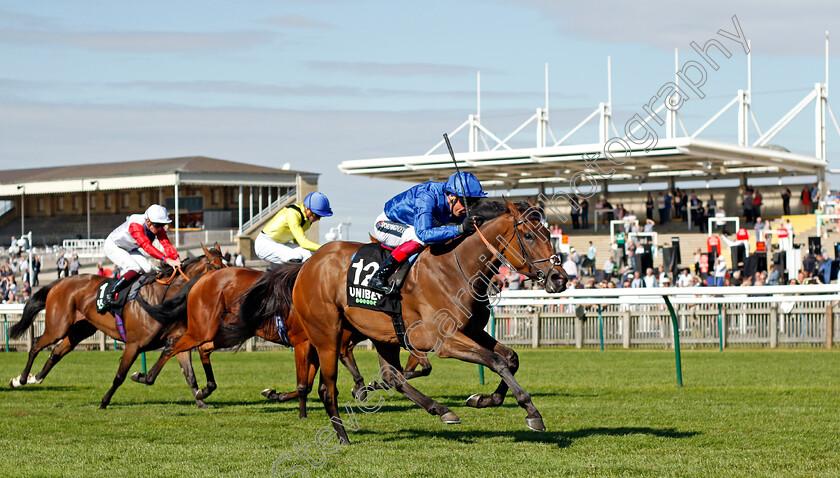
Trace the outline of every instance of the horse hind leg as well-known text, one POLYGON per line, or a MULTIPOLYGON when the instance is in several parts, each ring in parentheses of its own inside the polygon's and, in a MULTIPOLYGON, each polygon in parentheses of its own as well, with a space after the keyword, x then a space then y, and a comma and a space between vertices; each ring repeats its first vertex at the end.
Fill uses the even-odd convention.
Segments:
POLYGON ((215 349, 213 342, 209 342, 198 347, 200 356, 206 377, 206 386, 195 395, 197 400, 202 400, 210 396, 217 387, 214 376, 214 374, 210 360, 210 355, 215 349))
MULTIPOLYGON (((186 381, 191 390, 193 398, 197 396, 199 392, 195 373, 194 372, 191 361, 191 351, 188 351, 177 354, 177 357, 186 381)), ((202 409, 207 408, 207 406, 202 399, 195 398, 195 400, 197 407, 202 409)), ((134 373, 131 378, 134 379, 134 373)))
POLYGON ((51 333, 49 331, 45 331, 45 333, 36 339, 34 344, 29 352, 27 362, 22 372, 19 376, 12 378, 9 383, 11 388, 18 388, 28 383, 31 377, 35 382, 34 378, 30 373, 35 359, 40 351, 64 338, 64 332, 60 335, 51 333))
MULTIPOLYGON (((486 396, 479 394, 473 394, 466 400, 466 405, 475 408, 498 407, 502 405, 509 387, 505 381, 501 380, 496 390, 490 396, 486 396)), ((493 341, 488 343, 493 349, 505 362, 513 376, 518 371, 519 365, 519 361, 518 356, 515 351, 495 341, 485 331, 480 332, 485 335, 493 341)), ((477 341, 482 345, 486 344, 480 339, 484 337, 479 337, 477 341)))
POLYGON ((95 333, 96 329, 92 324, 83 321, 75 323, 70 329, 69 333, 59 345, 53 350, 41 371, 34 376, 32 381, 37 384, 42 382, 50 371, 65 355, 71 351, 83 340, 89 337, 95 333))

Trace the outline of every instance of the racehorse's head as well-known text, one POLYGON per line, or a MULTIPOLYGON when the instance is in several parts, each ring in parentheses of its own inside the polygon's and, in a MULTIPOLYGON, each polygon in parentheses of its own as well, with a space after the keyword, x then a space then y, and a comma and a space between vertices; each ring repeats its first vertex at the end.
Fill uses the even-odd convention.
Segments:
POLYGON ((560 265, 560 258, 556 255, 550 239, 550 230, 542 223, 543 215, 541 209, 532 202, 528 202, 528 207, 519 207, 515 204, 505 200, 508 212, 512 217, 513 223, 511 228, 513 238, 506 237, 510 247, 505 247, 504 254, 509 262, 524 275, 543 284, 548 293, 560 293, 564 291, 570 278, 560 265))
POLYGON ((218 242, 216 242, 213 248, 209 249, 203 244, 201 244, 204 254, 204 264, 207 272, 227 267, 218 242))

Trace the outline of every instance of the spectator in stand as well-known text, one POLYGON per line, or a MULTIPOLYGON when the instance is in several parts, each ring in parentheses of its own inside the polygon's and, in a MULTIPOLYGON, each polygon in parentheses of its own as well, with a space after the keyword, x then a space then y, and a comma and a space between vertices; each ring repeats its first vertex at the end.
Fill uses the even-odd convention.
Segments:
POLYGON ((615 271, 615 264, 611 257, 607 257, 603 265, 603 269, 606 276, 607 280, 611 280, 613 275, 615 271))
POLYGON ((232 257, 229 251, 225 250, 223 257, 224 260, 226 264, 230 264, 231 262, 232 257))
POLYGON ((726 276, 728 269, 725 261, 723 256, 718 256, 715 263, 714 272, 714 286, 723 286, 723 281, 726 276))
POLYGON ((81 266, 77 255, 73 254, 71 259, 69 262, 69 266, 70 275, 78 275, 81 266))
POLYGON ((645 223, 644 230, 645 233, 653 232, 654 228, 654 221, 651 219, 647 219, 645 223))
POLYGON ((34 256, 32 262, 32 285, 39 286, 39 275, 41 267, 41 262, 38 256, 34 256))
POLYGON ((743 282, 743 280, 742 275, 740 270, 735 270, 732 274, 730 280, 730 285, 735 286, 741 286, 743 282))
POLYGON ((761 217, 760 216, 756 216, 754 228, 755 228, 756 239, 757 243, 761 238, 761 232, 759 231, 764 231, 766 227, 766 223, 763 222, 761 217))
POLYGON ((649 220, 653 220, 653 214, 654 208, 655 206, 654 201, 650 192, 648 192, 645 204, 646 208, 646 219, 649 220))
POLYGON ((665 198, 662 192, 659 192, 657 198, 657 203, 659 212, 660 224, 666 224, 666 211, 665 198))
POLYGON ((814 183, 810 190, 810 194, 811 212, 814 213, 820 208, 820 193, 819 188, 817 183, 814 183))
POLYGON ((580 228, 579 220, 581 211, 580 205, 577 201, 577 196, 572 195, 570 203, 571 209, 571 216, 573 228, 576 230, 580 228))
POLYGON ((693 281, 688 269, 684 268, 681 273, 678 277, 676 283, 677 287, 688 287, 692 285, 693 281))
POLYGON ((810 190, 807 185, 804 186, 800 196, 801 204, 801 214, 811 214, 811 196, 810 190))
POLYGON ((105 271, 103 267, 101 262, 99 262, 96 264, 97 270, 97 275, 102 276, 106 276, 105 271))
POLYGON ((817 276, 820 281, 825 284, 830 284, 832 279, 831 274, 831 266, 832 262, 830 259, 822 257, 822 254, 816 254, 817 270, 817 276))
POLYGON ((639 271, 635 271, 633 280, 631 282, 631 288, 640 288, 644 287, 644 281, 641 277, 641 275, 639 271))
POLYGON ((792 194, 789 188, 786 185, 781 195, 783 204, 783 215, 791 215, 790 208, 790 201, 792 194))
POLYGON ((505 279, 506 289, 513 290, 520 290, 522 283, 522 276, 515 270, 510 268, 506 268, 505 279))
POLYGON ((742 204, 743 208, 743 214, 745 217, 745 222, 748 223, 753 222, 753 192, 752 188, 744 187, 743 190, 743 200, 742 204))
POLYGON ((662 287, 669 287, 671 286, 671 282, 670 278, 666 277, 665 277, 661 280, 659 285, 662 287))
POLYGON ((670 222, 671 218, 671 214, 673 199, 671 195, 670 191, 666 190, 664 198, 665 206, 665 216, 664 223, 670 222))
POLYGON ((753 205, 753 218, 757 219, 761 215, 760 211, 762 203, 762 196, 759 190, 755 189, 753 196, 752 207, 753 205))
POLYGON ((56 263, 57 271, 57 278, 61 278, 63 273, 65 273, 67 269, 68 263, 67 259, 65 257, 63 252, 60 252, 56 263))
POLYGON ((706 211, 700 202, 693 210, 693 216, 695 223, 698 227, 701 233, 706 233, 707 229, 707 218, 706 211))
POLYGON ((571 279, 576 279, 578 275, 578 266, 574 260, 571 254, 568 254, 566 260, 562 265, 563 270, 568 274, 571 279))
POLYGON ((584 197, 579 202, 581 210, 581 226, 584 230, 589 228, 589 217, 588 212, 589 204, 588 200, 584 197))
POLYGON ((240 250, 237 250, 234 260, 234 266, 239 267, 243 267, 245 266, 245 262, 244 257, 240 250))
POLYGON ((707 215, 710 217, 714 217, 716 213, 717 207, 717 202, 714 198, 714 196, 710 194, 710 198, 707 202, 707 215))
POLYGON ((645 277, 644 278, 644 286, 649 288, 658 287, 658 281, 656 277, 652 268, 647 268, 645 277))

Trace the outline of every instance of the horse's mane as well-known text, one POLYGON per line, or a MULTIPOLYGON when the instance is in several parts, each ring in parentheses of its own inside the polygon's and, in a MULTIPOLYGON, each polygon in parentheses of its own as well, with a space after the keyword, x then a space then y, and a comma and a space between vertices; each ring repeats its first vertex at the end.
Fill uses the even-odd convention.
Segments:
MULTIPOLYGON (((507 204, 502 201, 495 201, 486 199, 481 201, 469 211, 470 215, 478 216, 482 218, 484 223, 501 216, 509 212, 507 204)), ((459 245, 465 239, 464 235, 452 241, 441 244, 435 244, 431 245, 430 250, 433 255, 445 254, 449 252, 459 245)), ((518 201, 513 203, 521 213, 527 212, 530 219, 535 215, 540 214, 539 220, 542 218, 541 211, 537 210, 528 201, 518 201)))

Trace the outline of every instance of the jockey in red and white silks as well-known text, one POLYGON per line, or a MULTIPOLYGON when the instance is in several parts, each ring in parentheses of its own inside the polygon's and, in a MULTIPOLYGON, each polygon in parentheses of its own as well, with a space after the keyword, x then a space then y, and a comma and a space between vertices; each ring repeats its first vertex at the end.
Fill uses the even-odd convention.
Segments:
POLYGON ((126 221, 109 234, 105 241, 104 248, 105 255, 120 268, 122 275, 107 292, 104 303, 99 308, 101 313, 112 303, 117 292, 127 287, 143 273, 151 272, 152 268, 148 260, 141 254, 141 249, 146 252, 152 257, 165 262, 173 267, 178 267, 181 263, 178 253, 169 241, 166 231, 165 225, 171 222, 166 209, 162 206, 155 204, 149 207, 144 214, 137 214, 129 216, 126 221), (164 253, 157 249, 152 243, 156 238, 163 248, 164 253))

